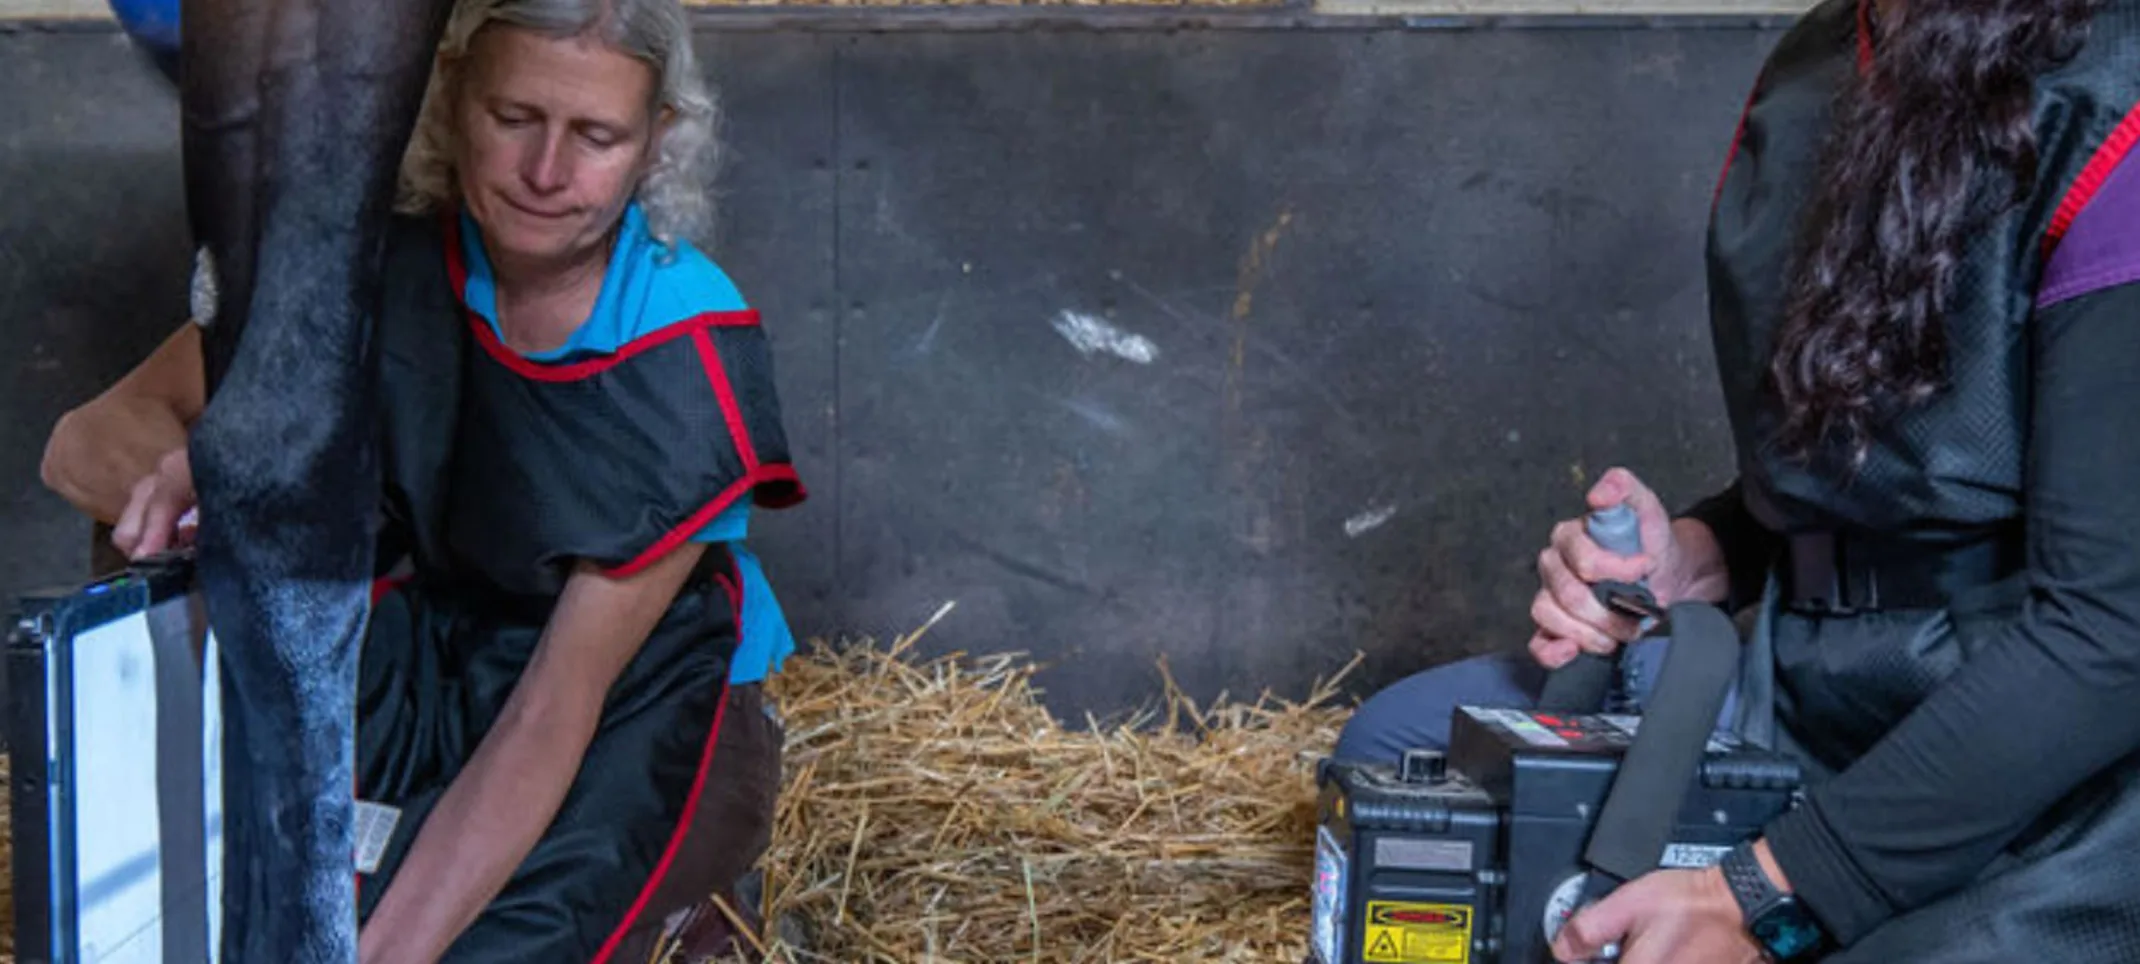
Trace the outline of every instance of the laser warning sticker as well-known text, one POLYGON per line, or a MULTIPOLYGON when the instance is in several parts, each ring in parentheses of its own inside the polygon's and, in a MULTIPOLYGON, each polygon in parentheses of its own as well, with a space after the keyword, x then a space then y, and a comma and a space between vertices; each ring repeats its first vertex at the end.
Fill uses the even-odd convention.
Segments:
POLYGON ((1372 964, 1465 964, 1469 961, 1472 938, 1472 909, 1467 905, 1382 901, 1369 901, 1363 940, 1363 960, 1372 964))

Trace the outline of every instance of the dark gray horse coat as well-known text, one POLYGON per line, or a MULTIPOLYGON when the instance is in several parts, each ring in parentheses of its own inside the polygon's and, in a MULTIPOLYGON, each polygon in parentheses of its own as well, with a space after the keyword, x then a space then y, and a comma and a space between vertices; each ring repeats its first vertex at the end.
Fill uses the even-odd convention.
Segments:
POLYGON ((180 78, 187 204, 203 263, 194 293, 207 359, 209 403, 191 438, 191 458, 200 505, 199 574, 224 664, 228 772, 223 960, 236 963, 354 961, 357 925, 352 832, 356 669, 368 613, 379 474, 374 434, 375 322, 392 189, 452 0, 184 0, 180 78))

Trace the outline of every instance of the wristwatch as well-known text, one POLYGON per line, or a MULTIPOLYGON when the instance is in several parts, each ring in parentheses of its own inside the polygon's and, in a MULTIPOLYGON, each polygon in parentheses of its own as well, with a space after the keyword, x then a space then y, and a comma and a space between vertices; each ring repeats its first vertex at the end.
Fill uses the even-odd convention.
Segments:
POLYGON ((1729 888, 1740 908, 1749 932, 1767 960, 1776 964, 1797 964, 1815 959, 1826 942, 1826 934, 1811 914, 1795 897, 1776 888, 1759 862, 1749 841, 1737 845, 1720 860, 1719 867, 1729 888))

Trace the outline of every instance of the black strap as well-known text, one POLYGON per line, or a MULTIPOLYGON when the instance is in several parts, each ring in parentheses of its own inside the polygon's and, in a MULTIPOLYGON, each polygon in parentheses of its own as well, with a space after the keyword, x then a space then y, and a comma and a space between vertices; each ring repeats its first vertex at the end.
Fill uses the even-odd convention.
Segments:
POLYGON ((1957 592, 2000 580, 2021 567, 2025 552, 2018 526, 2004 528, 1979 539, 1954 545, 1937 544, 1921 539, 1876 537, 1866 534, 1831 531, 1813 531, 1787 535, 1777 571, 1784 605, 1801 612, 1834 615, 1880 610, 1944 608, 1957 592))
POLYGON ((1669 609, 1671 642, 1652 697, 1645 708, 1635 740, 1625 756, 1599 813, 1584 854, 1585 864, 1619 884, 1657 868, 1689 787, 1693 784, 1720 711, 1738 671, 1740 642, 1734 625, 1720 609, 1704 603, 1682 602, 1669 609))

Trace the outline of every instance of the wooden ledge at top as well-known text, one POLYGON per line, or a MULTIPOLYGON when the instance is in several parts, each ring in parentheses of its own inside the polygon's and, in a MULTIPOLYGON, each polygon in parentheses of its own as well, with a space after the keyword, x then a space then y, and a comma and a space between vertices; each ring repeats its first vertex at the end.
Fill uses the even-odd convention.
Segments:
POLYGON ((114 20, 108 0, 0 0, 0 19, 65 21, 70 20, 105 21, 114 20))
POLYGON ((1795 17, 1814 7, 1812 0, 1315 0, 1313 9, 1319 13, 1411 17, 1484 18, 1518 17, 1523 18, 1576 17, 1613 18, 1640 17, 1795 17))

